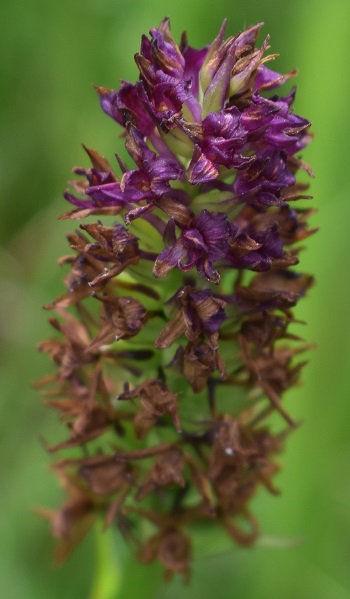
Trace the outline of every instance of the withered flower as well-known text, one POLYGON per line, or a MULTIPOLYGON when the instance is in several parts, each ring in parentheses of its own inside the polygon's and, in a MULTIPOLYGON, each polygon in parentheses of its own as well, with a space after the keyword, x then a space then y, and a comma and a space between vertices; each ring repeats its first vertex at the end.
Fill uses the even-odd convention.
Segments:
POLYGON ((104 526, 114 525, 136 545, 138 558, 145 563, 158 559, 163 565, 167 579, 177 572, 188 580, 192 555, 191 535, 204 521, 223 528, 240 545, 251 545, 259 534, 258 524, 250 508, 250 500, 262 485, 277 495, 273 479, 278 469, 274 456, 281 452, 285 435, 297 425, 282 401, 287 390, 299 382, 303 362, 297 356, 309 347, 291 329, 295 320, 292 309, 313 283, 312 277, 294 269, 299 261, 299 244, 315 231, 306 224, 313 211, 289 203, 305 198, 306 184, 298 182, 298 169, 313 173, 296 155, 310 142, 309 121, 293 112, 295 89, 281 97, 275 92, 294 72, 282 76, 267 67, 268 39, 256 46, 261 23, 225 40, 225 22, 213 44, 198 50, 190 47, 185 33, 179 45, 173 39, 167 18, 143 40, 135 60, 140 73, 138 83, 123 82, 118 91, 97 87, 102 109, 124 129, 126 149, 136 168, 127 168, 117 155, 117 173, 103 156, 84 146, 92 167, 73 169, 80 179, 70 182, 74 190, 64 193, 73 208, 61 218, 109 217, 108 223, 87 221, 67 237, 72 251, 58 262, 69 270, 64 279, 66 292, 45 307, 58 313, 50 321, 58 336, 39 344, 55 363, 55 372, 40 381, 48 405, 56 410, 69 430, 67 439, 47 448, 51 452, 75 450, 53 466, 69 496, 57 513, 42 511, 51 521, 54 536, 60 540, 58 557, 64 558, 92 524, 97 514, 104 514, 104 526), (274 410, 280 414, 281 432, 270 431, 267 418, 274 410), (139 525, 146 518, 148 527, 139 525))
POLYGON ((172 345, 174 341, 184 334, 191 341, 197 340, 203 333, 214 347, 217 350, 217 345, 218 331, 226 316, 224 308, 226 304, 224 300, 215 297, 211 290, 195 291, 187 286, 179 291, 177 295, 177 303, 182 307, 175 316, 164 328, 155 342, 156 349, 164 349, 172 345))
POLYGON ((165 569, 165 579, 169 581, 175 573, 180 573, 188 582, 189 576, 189 570, 191 558, 191 542, 189 536, 184 533, 181 529, 169 527, 163 529, 157 534, 149 538, 142 548, 138 556, 142 563, 148 563, 158 559, 165 569))
POLYGON ((126 391, 119 396, 119 400, 132 399, 140 396, 141 406, 137 413, 134 421, 135 431, 138 438, 144 437, 150 429, 152 429, 159 419, 166 414, 170 415, 174 425, 179 433, 181 429, 178 413, 178 401, 177 403, 178 394, 174 394, 161 380, 152 380, 152 379, 140 384, 131 391, 126 391))

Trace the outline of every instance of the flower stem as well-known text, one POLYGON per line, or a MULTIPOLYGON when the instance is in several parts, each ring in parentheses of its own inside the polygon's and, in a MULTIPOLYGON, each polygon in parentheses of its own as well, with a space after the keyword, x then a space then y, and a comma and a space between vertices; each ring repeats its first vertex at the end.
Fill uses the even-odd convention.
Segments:
POLYGON ((108 530, 102 533, 100 526, 96 526, 95 530, 96 540, 96 572, 90 599, 118 599, 122 581, 122 574, 120 565, 115 547, 113 543, 112 532, 108 530))

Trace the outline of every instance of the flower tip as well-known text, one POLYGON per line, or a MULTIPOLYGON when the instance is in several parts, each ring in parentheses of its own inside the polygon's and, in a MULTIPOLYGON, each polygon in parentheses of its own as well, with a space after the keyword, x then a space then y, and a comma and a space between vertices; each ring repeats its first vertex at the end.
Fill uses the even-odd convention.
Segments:
POLYGON ((170 28, 170 20, 169 16, 165 16, 160 23, 159 28, 160 29, 162 29, 165 25, 168 28, 170 28))
POLYGON ((224 37, 226 30, 227 22, 227 18, 224 18, 224 19, 220 28, 219 33, 217 37, 218 38, 222 41, 224 37))
POLYGON ((99 95, 105 95, 109 94, 109 93, 114 90, 109 89, 111 88, 102 87, 104 86, 99 86, 95 84, 93 84, 94 89, 98 92, 99 95))
POLYGON ((176 413, 177 414, 173 414, 172 419, 174 425, 176 430, 179 434, 182 434, 182 429, 178 414, 176 413))
POLYGON ((164 260, 160 260, 158 256, 152 270, 152 275, 156 278, 164 278, 168 273, 171 270, 172 266, 168 264, 164 260))

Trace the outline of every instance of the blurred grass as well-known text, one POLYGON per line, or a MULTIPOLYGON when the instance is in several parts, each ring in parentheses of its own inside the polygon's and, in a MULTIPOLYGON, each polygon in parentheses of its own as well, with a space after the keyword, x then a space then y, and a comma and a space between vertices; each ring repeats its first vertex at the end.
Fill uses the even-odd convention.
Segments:
MULTIPOLYGON (((28 385, 47 371, 47 360, 35 351, 35 345, 50 332, 41 308, 62 289, 56 258, 67 251, 64 235, 73 225, 55 220, 66 208, 61 195, 72 165, 87 162, 79 144, 83 142, 111 157, 122 145, 118 128, 100 111, 92 83, 116 88, 120 78, 134 80, 137 75, 132 56, 138 49, 141 34, 157 24, 168 12, 176 39, 186 27, 193 46, 202 46, 213 38, 226 15, 229 34, 261 20, 265 22, 264 34, 271 33, 272 50, 282 53, 275 67, 283 72, 299 66, 297 111, 313 120, 316 138, 305 154, 317 176, 311 187, 320 211, 313 223, 321 227, 302 256, 302 269, 316 274, 318 283, 300 307, 298 315, 309 323, 302 334, 319 345, 304 373, 304 384, 287 399, 294 417, 304 419, 304 424, 289 440, 278 482, 283 493, 278 499, 263 493, 255 500, 264 536, 303 538, 303 543, 287 548, 258 547, 253 550, 233 550, 225 554, 196 560, 191 588, 183 588, 180 581, 154 592, 160 569, 136 566, 119 542, 124 574, 121 597, 140 597, 140 587, 154 599, 171 599, 178 597, 229 599, 237 593, 247 599, 266 599, 274 596, 286 599, 343 599, 350 597, 349 542, 350 535, 349 420, 350 413, 348 371, 350 348, 348 309, 348 227, 350 212, 347 158, 349 154, 348 105, 349 92, 346 0, 283 3, 279 0, 254 1, 234 5, 226 0, 216 0, 214 10, 198 0, 180 0, 176 2, 101 0, 46 2, 42 0, 2 4, 3 27, 0 42, 3 69, 0 117, 1 218, 0 289, 1 363, 2 400, 0 404, 1 450, 0 571, 1 591, 6 599, 88 598, 92 581, 95 550, 92 535, 61 570, 51 566, 52 543, 46 525, 30 511, 37 505, 57 505, 60 497, 54 476, 47 472, 47 457, 39 441, 40 434, 54 442, 62 434, 54 416, 41 406, 37 394, 28 385)), ((210 554, 216 542, 210 535, 202 540, 210 554)))

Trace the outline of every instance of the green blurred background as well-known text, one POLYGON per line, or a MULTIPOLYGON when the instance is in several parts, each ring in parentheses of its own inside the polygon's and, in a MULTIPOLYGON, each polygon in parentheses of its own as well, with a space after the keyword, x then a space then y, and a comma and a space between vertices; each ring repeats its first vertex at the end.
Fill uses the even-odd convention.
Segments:
POLYGON ((42 407, 37 393, 30 389, 30 383, 47 372, 48 360, 34 349, 38 341, 48 335, 47 315, 40 308, 61 291, 61 275, 56 259, 67 251, 64 235, 75 223, 57 222, 57 216, 68 208, 61 196, 73 164, 88 164, 80 145, 82 141, 109 157, 122 148, 118 127, 102 113, 92 83, 115 88, 121 78, 136 80, 133 55, 139 48, 140 36, 169 14, 175 39, 187 28, 191 45, 199 47, 213 40, 224 17, 228 18, 229 35, 259 21, 265 21, 264 34, 271 33, 272 51, 281 54, 274 67, 283 72, 299 66, 296 111, 312 120, 316 138, 304 155, 317 174, 311 188, 320 211, 312 223, 322 228, 302 255, 302 268, 316 275, 318 283, 297 313, 309 323, 301 332, 318 346, 304 372, 304 384, 286 399, 294 418, 305 420, 303 425, 289 440, 277 482, 283 493, 278 499, 262 492, 254 504, 262 524, 262 540, 254 550, 232 550, 218 554, 216 539, 208 535, 201 538, 206 553, 216 555, 200 558, 194 563, 192 585, 186 589, 179 580, 167 587, 161 582, 160 569, 135 565, 121 542, 114 543, 112 556, 105 538, 101 549, 113 565, 114 555, 122 562, 121 570, 110 568, 110 576, 121 577, 121 597, 146 599, 205 598, 226 599, 238 596, 248 599, 278 597, 285 599, 344 599, 350 596, 350 431, 348 278, 349 268, 348 232, 350 217, 349 117, 348 0, 293 0, 253 0, 249 2, 182 0, 163 2, 156 0, 59 0, 22 0, 2 4, 1 53, 3 68, 0 102, 1 234, 0 268, 1 382, 0 423, 1 430, 0 559, 0 595, 7 599, 106 599, 102 591, 91 594, 96 547, 93 533, 62 569, 52 566, 52 543, 46 523, 32 513, 33 506, 58 504, 61 496, 54 476, 47 471, 48 458, 39 439, 43 436, 53 442, 63 437, 55 416, 42 407))

